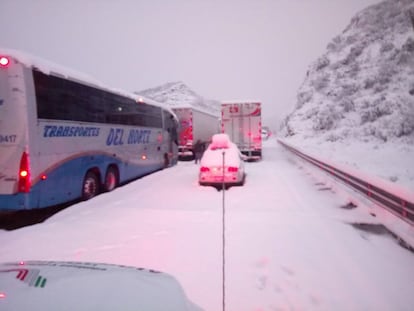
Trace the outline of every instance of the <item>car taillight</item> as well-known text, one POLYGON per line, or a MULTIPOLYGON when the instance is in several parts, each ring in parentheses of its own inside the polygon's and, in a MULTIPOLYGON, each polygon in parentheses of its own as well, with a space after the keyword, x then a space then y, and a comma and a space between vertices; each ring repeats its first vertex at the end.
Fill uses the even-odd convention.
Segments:
POLYGON ((228 167, 228 171, 231 172, 237 172, 238 171, 238 167, 228 167))
POLYGON ((4 67, 5 68, 9 65, 10 61, 9 58, 4 56, 0 56, 0 67, 4 67))
POLYGON ((19 176, 18 188, 18 192, 26 192, 26 193, 30 191, 30 185, 31 187, 30 180, 30 176, 29 157, 28 155, 25 151, 22 155, 20 163, 19 176))
POLYGON ((211 170, 207 167, 200 167, 200 172, 208 172, 211 170))

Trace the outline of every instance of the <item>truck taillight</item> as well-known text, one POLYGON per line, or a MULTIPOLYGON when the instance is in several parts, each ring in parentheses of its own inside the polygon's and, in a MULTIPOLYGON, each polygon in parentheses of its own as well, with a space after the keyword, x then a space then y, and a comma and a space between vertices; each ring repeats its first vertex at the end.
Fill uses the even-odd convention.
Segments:
POLYGON ((211 170, 207 167, 203 167, 205 166, 201 167, 200 168, 200 172, 208 172, 211 170))
POLYGON ((31 187, 30 180, 30 172, 29 157, 28 155, 25 151, 22 155, 20 163, 19 175, 18 188, 18 192, 26 192, 26 193, 30 191, 30 185, 31 187))
POLYGON ((188 138, 188 140, 191 140, 192 142, 193 138, 193 127, 189 127, 188 138))
POLYGON ((10 61, 8 57, 4 56, 0 56, 0 67, 4 67, 5 68, 9 65, 10 61))

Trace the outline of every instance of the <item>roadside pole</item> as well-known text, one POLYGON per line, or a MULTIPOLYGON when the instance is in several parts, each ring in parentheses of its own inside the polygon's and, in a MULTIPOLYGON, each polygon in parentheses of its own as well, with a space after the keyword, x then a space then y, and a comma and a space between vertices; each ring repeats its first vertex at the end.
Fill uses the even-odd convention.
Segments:
POLYGON ((225 311, 225 181, 224 176, 225 178, 225 153, 223 150, 222 155, 222 311, 225 311))

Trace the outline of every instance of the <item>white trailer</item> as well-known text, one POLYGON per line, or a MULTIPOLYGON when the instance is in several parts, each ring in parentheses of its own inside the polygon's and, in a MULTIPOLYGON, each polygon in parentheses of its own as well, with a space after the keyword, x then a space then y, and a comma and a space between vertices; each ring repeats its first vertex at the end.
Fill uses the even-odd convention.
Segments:
POLYGON ((219 116, 208 112, 203 111, 193 107, 185 107, 179 108, 171 108, 178 118, 180 126, 179 129, 179 150, 178 154, 180 159, 194 159, 193 145, 199 140, 204 143, 208 143, 213 135, 219 133, 220 129, 219 116))
POLYGON ((239 148, 242 154, 246 155, 248 160, 260 160, 262 157, 262 140, 261 131, 262 127, 261 116, 261 103, 253 101, 233 101, 222 103, 222 114, 221 119, 222 132, 228 134, 230 138, 239 148))

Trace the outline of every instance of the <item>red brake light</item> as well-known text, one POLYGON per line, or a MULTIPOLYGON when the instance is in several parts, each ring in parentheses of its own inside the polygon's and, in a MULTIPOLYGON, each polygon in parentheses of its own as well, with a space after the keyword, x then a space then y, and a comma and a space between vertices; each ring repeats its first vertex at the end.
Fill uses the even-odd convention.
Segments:
POLYGON ((238 167, 228 167, 228 171, 231 172, 237 172, 238 171, 238 167))
POLYGON ((188 137, 189 140, 193 140, 193 130, 192 126, 190 127, 189 128, 189 132, 190 130, 188 137))
POLYGON ((200 167, 200 172, 208 172, 211 170, 207 167, 200 167))
POLYGON ((10 62, 9 58, 4 56, 0 56, 0 66, 2 67, 6 67, 8 66, 10 62))
POLYGON ((26 193, 30 191, 30 185, 31 187, 30 180, 29 159, 28 153, 24 152, 21 157, 19 174, 18 191, 21 192, 26 192, 26 193))

